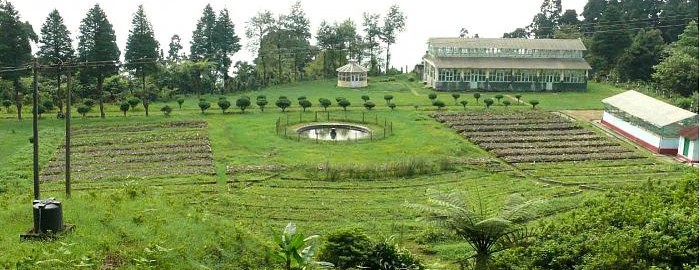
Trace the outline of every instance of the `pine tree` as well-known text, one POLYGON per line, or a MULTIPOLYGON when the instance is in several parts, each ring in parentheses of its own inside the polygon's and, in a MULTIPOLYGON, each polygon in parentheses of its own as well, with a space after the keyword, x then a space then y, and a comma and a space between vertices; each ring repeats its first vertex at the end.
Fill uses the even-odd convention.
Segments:
POLYGON ((82 62, 101 62, 101 63, 81 69, 81 74, 97 78, 96 94, 99 101, 100 115, 103 119, 105 117, 103 101, 103 85, 105 77, 116 74, 118 70, 116 64, 121 53, 116 43, 116 37, 112 25, 108 20, 103 10, 97 4, 89 10, 85 18, 81 21, 78 48, 78 60, 82 62))
POLYGON ((617 69, 622 80, 649 80, 653 71, 653 66, 659 63, 662 51, 664 47, 664 42, 661 31, 657 29, 653 29, 649 30, 641 29, 635 37, 632 43, 619 58, 617 64, 617 69))
POLYGON ((294 67, 295 79, 296 75, 303 76, 303 70, 312 59, 311 46, 309 40, 311 38, 310 25, 310 20, 307 18, 299 0, 292 5, 289 13, 280 18, 280 23, 283 29, 289 33, 287 42, 284 43, 289 47, 288 50, 292 52, 292 59, 294 67))
MULTIPOLYGON (((0 0, 0 66, 19 67, 23 67, 31 63, 32 58, 31 53, 30 39, 36 41, 36 35, 28 22, 21 23, 19 15, 12 4, 8 2, 2 3, 0 0)), ((14 72, 7 72, 0 74, 4 78, 12 81, 15 92, 15 96, 18 119, 21 119, 22 98, 22 88, 20 82, 20 78, 29 74, 25 71, 16 71, 14 72)))
MULTIPOLYGON (((70 33, 65 25, 61 16, 55 8, 47 18, 41 29, 41 37, 39 41, 39 50, 37 53, 39 60, 43 63, 50 63, 55 64, 66 63, 72 60, 74 56, 74 50, 72 47, 72 41, 70 37, 70 33)), ((54 98, 55 102, 58 106, 59 111, 62 111, 63 103, 62 104, 61 79, 61 69, 56 72, 50 72, 50 75, 56 76, 57 84, 57 91, 54 98)))
POLYGON ((176 62, 181 59, 180 50, 183 48, 181 44, 181 40, 179 36, 179 35, 176 34, 171 37, 171 40, 169 44, 168 56, 168 60, 172 62, 176 62))
POLYGON ((223 89, 226 89, 226 83, 229 77, 228 72, 232 63, 231 56, 241 49, 239 37, 235 34, 234 25, 231 20, 227 9, 223 9, 219 14, 215 24, 215 35, 214 35, 216 54, 216 71, 223 76, 223 89))
MULTIPOLYGON (((126 51, 125 55, 126 67, 134 76, 140 76, 142 81, 143 103, 147 105, 149 101, 146 87, 146 76, 151 74, 157 71, 157 64, 155 63, 159 58, 159 44, 155 39, 152 27, 146 16, 142 5, 140 5, 132 20, 132 24, 126 46, 126 51)), ((143 106, 146 108, 146 116, 148 116, 147 106, 143 106)))
POLYGON ((216 19, 216 15, 211 5, 207 4, 204 9, 202 15, 197 24, 195 29, 192 34, 192 39, 190 45, 190 57, 194 60, 205 60, 212 61, 216 59, 216 39, 215 35, 216 19))
POLYGON ((623 31, 625 27, 613 22, 618 21, 622 14, 617 7, 611 5, 606 9, 601 18, 594 34, 592 38, 587 57, 596 73, 600 72, 605 73, 609 72, 616 62, 618 58, 622 53, 631 43, 631 39, 627 33, 623 31))

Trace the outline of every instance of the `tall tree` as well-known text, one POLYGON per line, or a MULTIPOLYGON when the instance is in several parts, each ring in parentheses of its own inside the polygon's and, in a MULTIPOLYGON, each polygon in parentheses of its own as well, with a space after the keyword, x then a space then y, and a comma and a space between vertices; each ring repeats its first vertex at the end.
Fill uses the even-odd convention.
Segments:
POLYGON ((580 23, 580 19, 579 21, 578 15, 575 9, 566 9, 559 19, 559 25, 579 25, 580 23))
MULTIPOLYGON (((49 15, 43 25, 40 32, 41 36, 39 40, 39 50, 36 54, 42 63, 58 64, 70 62, 74 56, 74 50, 72 46, 72 41, 70 37, 70 33, 65 25, 61 16, 55 8, 49 15)), ((59 111, 62 111, 63 105, 62 98, 63 94, 61 90, 61 82, 62 70, 50 71, 49 75, 56 76, 56 83, 57 81, 56 91, 53 95, 54 103, 57 104, 59 111)))
POLYGON ((265 10, 266 11, 259 12, 253 17, 248 20, 246 24, 246 36, 249 41, 248 46, 250 51, 258 54, 256 61, 261 67, 262 73, 262 84, 267 86, 267 67, 265 64, 265 60, 266 54, 263 50, 263 38, 269 34, 274 29, 276 22, 271 11, 265 10))
POLYGON ((693 21, 688 24, 683 33, 679 36, 678 40, 669 46, 662 61, 658 65, 654 67, 655 72, 652 76, 655 82, 657 82, 664 92, 669 93, 679 94, 683 96, 689 96, 694 93, 698 93, 698 34, 698 27, 697 22, 693 21))
POLYGON ((190 43, 190 57, 194 60, 207 60, 211 61, 216 59, 216 40, 215 33, 216 21, 217 19, 214 11, 210 4, 207 4, 204 9, 202 15, 198 21, 195 29, 192 34, 192 39, 190 43))
POLYGON ((535 38, 554 38, 554 32, 557 27, 559 23, 560 16, 562 11, 561 0, 544 0, 540 8, 540 12, 536 14, 530 26, 530 30, 532 34, 535 38))
POLYGON ((370 61, 369 66, 370 66, 369 73, 376 76, 379 72, 377 56, 379 53, 379 41, 382 31, 381 27, 379 26, 379 22, 380 14, 372 14, 364 12, 363 15, 363 29, 365 33, 365 45, 369 52, 370 61))
POLYGON ((608 4, 608 0, 588 0, 581 14, 584 18, 583 22, 583 26, 584 26, 582 30, 587 33, 593 33, 596 25, 602 17, 603 13, 607 8, 608 4))
POLYGON ((146 83, 146 76, 152 74, 157 71, 157 66, 156 62, 159 58, 159 43, 155 40, 153 28, 147 18, 142 5, 139 6, 132 19, 132 24, 126 46, 125 60, 127 69, 135 76, 140 76, 142 83, 142 95, 146 110, 146 116, 148 116, 147 105, 150 101, 147 94, 146 83))
POLYGON ((505 33, 503 34, 503 38, 528 38, 529 36, 529 34, 525 28, 516 28, 515 30, 509 33, 505 33))
POLYGON ((384 19, 384 25, 381 30, 381 34, 380 38, 386 43, 386 63, 385 72, 389 72, 390 62, 390 46, 396 42, 397 35, 401 32, 405 31, 405 25, 406 17, 400 9, 398 5, 392 5, 384 19))
MULTIPOLYGON (((19 68, 30 64, 32 58, 30 41, 36 41, 37 38, 31 26, 28 22, 21 22, 18 12, 10 2, 4 2, 0 1, 0 66, 14 67, 19 68)), ((17 113, 18 119, 21 119, 22 98, 23 100, 20 78, 29 74, 25 71, 7 71, 0 74, 4 78, 12 81, 15 92, 14 96, 16 103, 17 113)))
POLYGON ((280 20, 281 27, 289 33, 289 40, 284 44, 288 46, 287 50, 292 54, 295 77, 299 76, 303 77, 303 72, 304 68, 311 59, 311 46, 309 40, 311 38, 310 25, 310 20, 307 18, 300 1, 296 1, 291 7, 289 13, 281 17, 280 20))
POLYGON ((653 71, 653 66, 659 63, 662 51, 664 47, 664 42, 661 31, 657 29, 653 29, 649 30, 641 29, 635 37, 631 45, 623 53, 617 61, 617 69, 622 80, 641 80, 646 81, 650 79, 653 71))
POLYGON ((219 12, 219 15, 216 20, 214 31, 214 36, 216 55, 216 71, 223 76, 223 81, 222 92, 226 87, 226 83, 229 78, 228 72, 232 63, 231 56, 235 53, 239 51, 241 47, 239 43, 240 39, 235 33, 234 25, 232 22, 227 9, 224 9, 219 12))
POLYGON ((183 58, 180 54, 180 49, 181 51, 183 47, 181 44, 181 40, 179 35, 176 34, 171 37, 171 40, 168 47, 169 47, 168 52, 168 60, 172 62, 176 62, 182 58, 183 58))
POLYGON ((116 63, 119 59, 121 53, 116 43, 116 37, 112 25, 108 20, 103 10, 97 4, 89 10, 85 18, 81 21, 78 48, 78 60, 82 62, 101 62, 81 69, 81 74, 94 77, 96 78, 96 94, 99 101, 100 115, 103 119, 105 117, 103 101, 103 88, 104 78, 117 72, 117 68, 116 63))
POLYGON ((617 7, 610 5, 605 11, 599 22, 595 32, 592 38, 587 57, 593 68, 596 73, 606 73, 610 71, 623 51, 630 45, 631 39, 623 26, 613 23, 618 21, 622 14, 617 7))

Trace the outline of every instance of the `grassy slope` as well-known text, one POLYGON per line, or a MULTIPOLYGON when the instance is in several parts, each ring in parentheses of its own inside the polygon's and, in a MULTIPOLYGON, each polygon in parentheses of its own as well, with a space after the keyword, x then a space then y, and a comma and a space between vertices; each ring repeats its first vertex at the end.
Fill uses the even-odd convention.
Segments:
MULTIPOLYGON (((302 94, 314 102, 320 97, 332 99, 339 95, 351 99, 350 118, 359 119, 362 111, 360 95, 367 93, 378 106, 377 115, 394 123, 394 135, 378 141, 341 144, 319 144, 291 140, 274 134, 274 123, 278 117, 286 117, 270 104, 264 114, 252 109, 243 114, 237 112, 224 115, 214 107, 204 115, 198 112, 195 96, 187 99, 182 110, 176 109, 170 118, 165 118, 158 110, 163 104, 152 104, 150 117, 138 116, 120 117, 114 106, 108 106, 108 119, 75 119, 75 124, 113 123, 132 124, 149 121, 204 119, 209 123, 209 135, 219 178, 219 185, 149 187, 153 181, 197 181, 200 177, 165 179, 150 178, 104 184, 101 189, 76 191, 73 199, 65 199, 65 221, 79 225, 77 231, 56 243, 18 242, 18 234, 31 226, 29 203, 31 199, 31 145, 26 141, 31 133, 31 120, 0 120, 0 187, 7 183, 8 192, 0 193, 0 220, 8 221, 0 232, 0 250, 10 250, 0 254, 0 268, 15 268, 21 263, 33 268, 73 268, 77 265, 103 265, 111 263, 128 268, 138 268, 149 265, 161 268, 196 268, 201 265, 212 268, 244 268, 264 263, 260 246, 269 245, 270 228, 278 229, 289 220, 296 221, 303 232, 324 234, 338 227, 355 225, 364 226, 376 240, 394 234, 403 244, 413 247, 426 227, 415 219, 417 214, 401 206, 406 202, 423 202, 426 188, 466 191, 479 194, 488 204, 489 209, 496 209, 508 193, 519 192, 532 199, 550 199, 544 210, 576 206, 584 198, 602 193, 587 190, 581 195, 554 199, 555 195, 574 191, 578 187, 545 185, 532 178, 513 177, 514 172, 495 174, 464 166, 457 172, 406 179, 386 179, 372 182, 358 181, 327 182, 310 180, 289 180, 280 177, 314 175, 306 171, 286 172, 268 179, 269 173, 225 176, 226 167, 238 165, 317 165, 322 163, 371 165, 410 158, 436 159, 444 156, 489 158, 488 154, 427 116, 430 105, 427 95, 430 91, 415 83, 404 81, 376 83, 364 90, 337 89, 332 81, 316 81, 275 87, 248 94, 253 97, 262 92, 271 100, 282 94, 294 100, 302 94), (388 110, 382 97, 387 93, 392 94, 399 108, 394 112, 388 110), (33 250, 40 248, 52 251, 31 255, 33 250), (232 184, 223 184, 223 180, 232 180, 232 184)), ((543 109, 583 109, 600 108, 599 100, 621 90, 590 83, 590 93, 543 93, 531 95, 540 100, 543 109)), ((47 118, 41 121, 42 163, 46 162, 63 137, 62 121, 47 118)), ((448 261, 461 256, 469 248, 462 244, 441 241, 414 250, 427 250, 448 261)), ((62 197, 62 182, 42 184, 46 196, 62 197)), ((439 93, 441 100, 454 104, 448 93, 439 93)), ((332 111, 337 118, 344 114, 335 106, 332 111)), ((302 115, 308 122, 314 113, 308 112, 302 115)), ((290 116, 296 118, 300 113, 293 107, 290 116)), ((471 105, 471 110, 482 110, 481 105, 471 105)), ((204 96, 212 102, 219 98, 215 96, 204 96)), ((461 106, 452 105, 448 109, 461 110, 461 106)), ((142 107, 132 114, 142 115, 142 107)), ((464 94, 472 104, 471 93, 464 94)), ((577 164, 571 164, 571 171, 575 171, 577 164)), ((373 112, 365 116, 373 120, 373 112)), ((528 93, 523 99, 531 99, 528 93)))

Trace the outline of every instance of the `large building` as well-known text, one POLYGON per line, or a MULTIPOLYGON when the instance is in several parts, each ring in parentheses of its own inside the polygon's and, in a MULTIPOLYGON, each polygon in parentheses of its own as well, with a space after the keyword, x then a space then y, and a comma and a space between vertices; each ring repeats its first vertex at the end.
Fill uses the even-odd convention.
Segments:
POLYGON ((698 115, 692 112, 674 106, 635 91, 631 90, 602 100, 605 108, 602 120, 602 124, 644 147, 661 154, 676 155, 680 152, 689 156, 691 160, 698 151, 697 132, 693 135, 691 127, 697 129, 698 115))
POLYGON ((553 90, 557 91, 570 90, 586 90, 588 71, 592 68, 583 58, 583 53, 586 49, 580 39, 516 39, 494 38, 429 38, 428 43, 428 49, 423 59, 424 70, 422 78, 426 85, 437 90, 495 90, 538 91, 553 90))

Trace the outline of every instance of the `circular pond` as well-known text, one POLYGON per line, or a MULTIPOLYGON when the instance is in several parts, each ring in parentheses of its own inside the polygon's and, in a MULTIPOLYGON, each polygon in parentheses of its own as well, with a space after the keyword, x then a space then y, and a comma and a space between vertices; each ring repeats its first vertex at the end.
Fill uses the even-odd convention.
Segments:
POLYGON ((371 136, 371 132, 369 128, 353 124, 339 123, 325 123, 321 124, 312 124, 303 126, 296 129, 296 131, 301 137, 310 139, 330 141, 353 140, 358 140, 368 138, 371 136))

